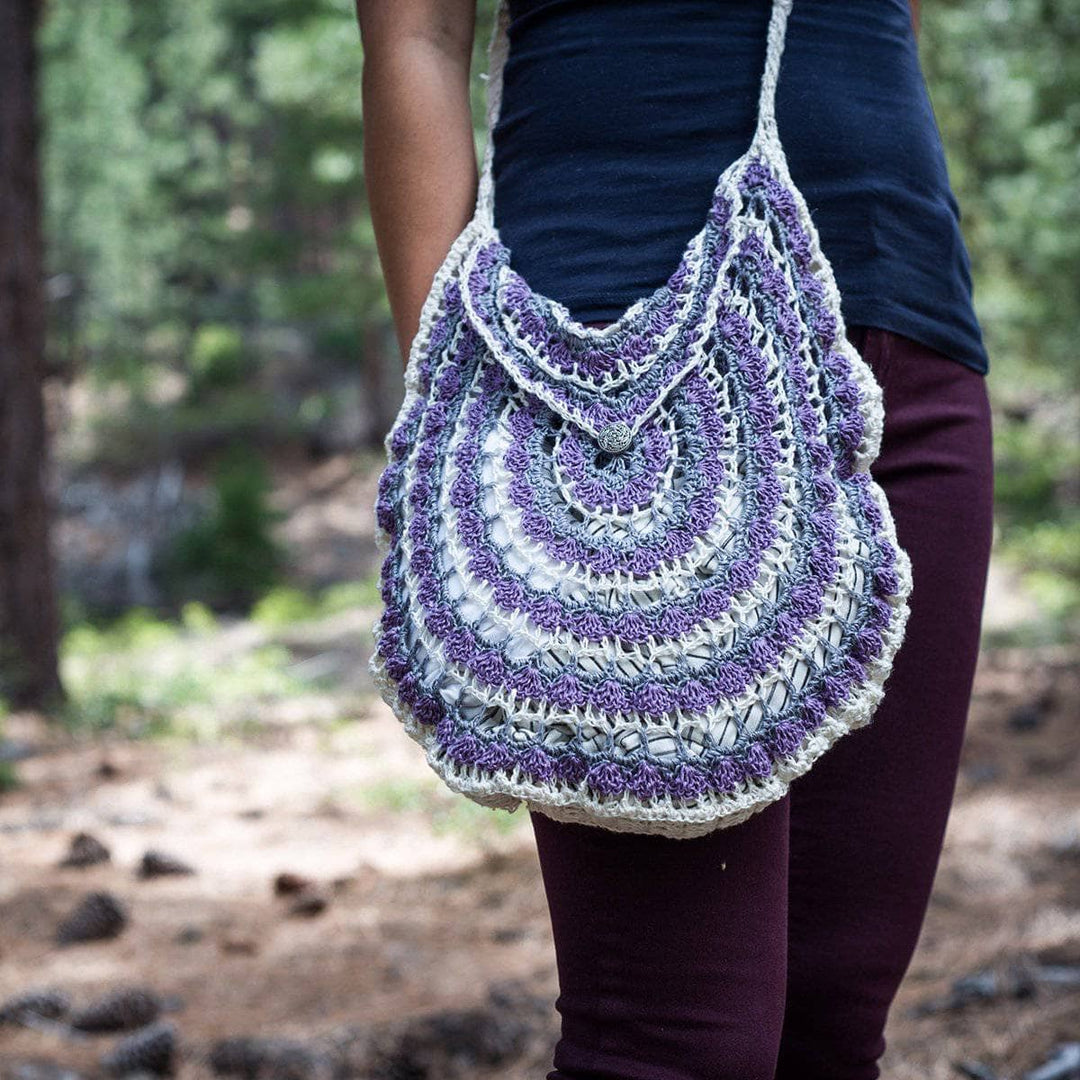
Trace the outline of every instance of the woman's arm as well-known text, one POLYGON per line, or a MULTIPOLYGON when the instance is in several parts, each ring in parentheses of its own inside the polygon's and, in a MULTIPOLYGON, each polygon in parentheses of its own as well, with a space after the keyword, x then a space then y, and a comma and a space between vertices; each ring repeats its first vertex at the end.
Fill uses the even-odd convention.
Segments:
POLYGON ((917 37, 919 30, 919 0, 909 0, 912 18, 913 28, 917 37))
POLYGON ((439 265, 473 214, 477 192, 478 174, 469 99, 469 78, 475 26, 475 0, 355 0, 364 54, 362 79, 363 149, 366 189, 379 258, 402 357, 407 362, 410 344, 418 328, 421 309, 439 265))

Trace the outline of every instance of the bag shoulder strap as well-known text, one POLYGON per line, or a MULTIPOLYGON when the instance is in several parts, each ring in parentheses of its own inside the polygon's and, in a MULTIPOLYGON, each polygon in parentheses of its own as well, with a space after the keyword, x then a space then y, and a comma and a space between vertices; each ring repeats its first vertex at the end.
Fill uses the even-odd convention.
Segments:
MULTIPOLYGON (((509 0, 498 0, 487 50, 487 72, 480 76, 486 80, 486 139, 480 175, 475 215, 493 228, 494 222, 494 189, 492 173, 494 150, 493 132, 498 121, 502 98, 503 70, 509 49, 509 27, 510 21, 509 0)), ((766 57, 760 87, 755 142, 765 138, 778 142, 775 117, 775 96, 782 54, 784 49, 787 22, 794 0, 773 0, 767 35, 766 57)))

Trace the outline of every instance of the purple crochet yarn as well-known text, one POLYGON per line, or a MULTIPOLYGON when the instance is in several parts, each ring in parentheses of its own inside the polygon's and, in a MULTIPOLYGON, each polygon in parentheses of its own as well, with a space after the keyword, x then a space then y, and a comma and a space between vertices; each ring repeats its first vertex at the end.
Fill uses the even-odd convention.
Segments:
POLYGON ((506 786, 513 779, 611 798, 693 805, 706 798, 752 790, 860 689, 885 645, 903 583, 879 494, 854 464, 867 432, 861 392, 813 261, 813 246, 793 197, 764 157, 746 160, 734 194, 717 197, 701 233, 667 283, 609 334, 579 334, 510 267, 509 252, 496 238, 478 239, 441 293, 438 316, 420 343, 419 380, 387 439, 388 462, 378 484, 375 513, 386 546, 379 591, 384 604, 374 663, 454 766, 506 786), (830 645, 800 690, 791 687, 778 711, 768 705, 754 728, 744 727, 735 703, 752 694, 826 614, 825 597, 851 555, 840 543, 854 529, 870 554, 860 558, 865 583, 837 645, 830 645), (638 724, 642 731, 671 733, 663 757, 649 737, 629 758, 545 743, 541 734, 555 722, 572 731, 638 724), (417 676, 450 668, 512 719, 480 735, 476 717, 442 698, 439 678, 417 676), (600 452, 598 430, 615 422, 628 424, 632 437, 623 451, 600 452), (531 717, 541 736, 522 746, 510 739, 515 712, 531 717), (554 665, 543 657, 544 634, 557 646, 593 659, 554 665), (561 589, 532 576, 532 566, 559 567, 563 578, 589 587, 561 589), (723 724, 705 722, 712 709, 736 723, 735 743, 716 743, 723 724), (657 595, 635 601, 627 589, 655 578, 657 595), (737 213, 756 213, 771 227, 747 232, 737 213), (682 742, 688 724, 705 735, 703 749, 682 742), (674 643, 671 662, 650 659, 664 643, 674 643), (501 629, 493 638, 480 629, 486 615, 501 629), (461 588, 475 599, 476 611, 466 615, 461 588))

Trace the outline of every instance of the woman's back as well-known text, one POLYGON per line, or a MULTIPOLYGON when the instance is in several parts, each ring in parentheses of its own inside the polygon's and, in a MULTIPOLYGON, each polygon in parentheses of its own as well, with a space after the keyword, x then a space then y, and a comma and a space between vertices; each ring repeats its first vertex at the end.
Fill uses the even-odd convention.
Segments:
MULTIPOLYGON (((561 301, 579 321, 610 320, 667 280, 689 240, 703 225, 716 178, 748 146, 754 129, 770 5, 762 0, 510 0, 510 40, 494 157, 495 221, 519 271, 535 291, 561 301)), ((984 373, 989 366, 972 301, 969 262, 906 0, 797 0, 790 18, 776 97, 777 124, 793 178, 805 197, 838 281, 846 322, 891 328, 984 373)))

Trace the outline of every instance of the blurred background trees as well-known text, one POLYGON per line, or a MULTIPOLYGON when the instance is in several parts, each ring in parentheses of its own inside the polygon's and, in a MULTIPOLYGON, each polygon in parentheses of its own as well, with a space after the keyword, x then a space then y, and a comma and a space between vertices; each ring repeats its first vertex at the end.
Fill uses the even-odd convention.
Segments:
POLYGON ((1070 0, 991 0, 987 3, 951 2, 925 5, 921 50, 925 73, 948 154, 951 178, 962 210, 962 229, 972 257, 976 304, 991 358, 990 393, 994 402, 999 552, 1024 571, 1026 580, 1054 620, 1071 620, 1080 606, 1080 294, 1080 32, 1080 3, 1070 0))

